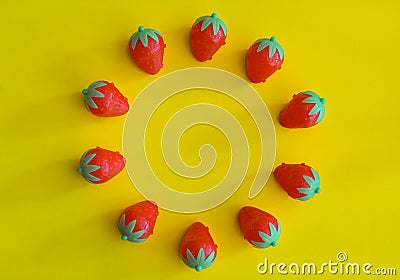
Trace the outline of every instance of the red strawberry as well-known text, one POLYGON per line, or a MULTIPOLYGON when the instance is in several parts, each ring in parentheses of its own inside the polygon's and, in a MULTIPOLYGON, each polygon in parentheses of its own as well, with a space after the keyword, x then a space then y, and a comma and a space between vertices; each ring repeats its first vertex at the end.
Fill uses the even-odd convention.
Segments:
POLYGON ((82 92, 85 96, 84 101, 87 110, 95 115, 105 117, 119 116, 125 114, 129 109, 128 99, 121 94, 119 90, 115 87, 114 83, 110 83, 106 81, 94 81, 88 88, 83 90, 82 92))
POLYGON ((164 50, 165 46, 161 33, 153 29, 146 28, 146 30, 143 26, 139 26, 138 31, 131 36, 129 43, 129 50, 130 54, 138 66, 148 73, 153 75, 158 73, 163 66, 162 61, 163 63, 164 50))
POLYGON ((223 21, 218 18, 216 13, 214 13, 210 16, 203 16, 197 19, 193 25, 191 31, 191 45, 193 54, 197 60, 201 62, 212 59, 212 57, 225 42, 227 35, 227 29, 223 21))
POLYGON ((287 164, 283 163, 274 170, 274 175, 279 184, 284 188, 288 195, 297 200, 305 201, 311 198, 316 194, 320 193, 320 179, 319 175, 316 170, 304 164, 287 164))
POLYGON ((256 83, 265 82, 268 77, 281 68, 281 66, 284 60, 284 53, 283 49, 279 43, 277 42, 275 37, 271 37, 270 39, 265 38, 259 39, 252 44, 248 51, 247 58, 247 73, 248 77, 251 82, 256 83))
POLYGON ((124 168, 125 164, 125 158, 117 152, 111 151, 98 147, 91 149, 87 150, 82 156, 80 161, 80 165, 78 168, 78 172, 82 173, 83 177, 89 182, 94 184, 98 184, 103 183, 109 180, 116 175, 124 168))
POLYGON ((146 200, 133 205, 125 209, 119 217, 118 228, 121 234, 121 239, 126 240, 137 243, 141 242, 146 241, 151 234, 153 234, 153 231, 158 214, 159 214, 157 204, 154 202, 146 200))
POLYGON ((215 261, 217 253, 217 246, 214 242, 209 232, 209 229, 200 222, 196 222, 189 227, 186 232, 182 240, 180 249, 180 253, 181 257, 185 264, 199 272, 203 269, 211 266, 215 261))
POLYGON ((249 243, 258 248, 266 248, 270 246, 277 246, 277 239, 279 238, 281 231, 280 223, 274 216, 257 208, 249 206, 245 206, 240 210, 239 215, 239 221, 245 238, 249 243))
POLYGON ((322 120, 325 114, 325 109, 324 105, 326 101, 326 98, 321 98, 315 93, 311 91, 304 91, 306 92, 301 92, 296 95, 294 95, 292 99, 280 113, 279 120, 280 124, 284 127, 289 128, 305 128, 314 126, 322 120))

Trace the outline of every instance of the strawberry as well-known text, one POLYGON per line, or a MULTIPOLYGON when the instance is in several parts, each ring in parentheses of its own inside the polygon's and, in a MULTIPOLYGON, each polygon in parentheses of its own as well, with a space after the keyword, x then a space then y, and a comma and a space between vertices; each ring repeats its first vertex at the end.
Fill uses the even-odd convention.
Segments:
POLYGON ((280 223, 274 216, 257 208, 250 206, 245 206, 240 210, 239 215, 239 221, 245 238, 249 243, 258 248, 266 248, 270 246, 277 246, 277 239, 279 238, 281 231, 280 223))
POLYGON ((117 152, 111 151, 98 147, 91 149, 87 150, 82 156, 80 161, 80 165, 77 170, 80 172, 87 181, 94 184, 98 184, 103 183, 109 180, 113 177, 117 175, 125 166, 125 158, 117 152))
POLYGON ((196 222, 189 227, 186 232, 182 240, 180 249, 180 253, 181 257, 185 264, 199 272, 203 269, 210 267, 215 261, 217 253, 217 246, 214 242, 209 232, 209 229, 200 222, 196 222))
POLYGON ((314 126, 322 120, 325 114, 325 109, 324 105, 326 102, 326 98, 321 98, 315 93, 311 91, 305 91, 294 95, 292 99, 280 113, 279 120, 280 124, 284 127, 289 128, 306 128, 314 126))
POLYGON ((275 37, 271 37, 270 39, 264 38, 259 39, 252 44, 248 51, 247 56, 247 62, 246 66, 247 70, 247 76, 251 82, 256 83, 265 82, 268 77, 281 68, 281 66, 284 60, 284 53, 283 49, 279 43, 277 42, 275 37))
POLYGON ((304 164, 287 164, 283 163, 274 170, 274 175, 279 184, 284 188, 288 195, 295 199, 303 201, 309 200, 311 198, 316 194, 321 193, 320 184, 320 179, 319 175, 316 170, 304 164))
POLYGON ((85 96, 84 97, 84 102, 86 107, 88 111, 97 116, 106 117, 119 116, 125 114, 129 109, 128 99, 121 94, 119 90, 115 87, 114 83, 110 83, 106 81, 100 80, 101 81, 96 81, 90 84, 88 88, 83 90, 82 92, 85 96))
POLYGON ((153 234, 153 231, 157 217, 159 214, 157 204, 154 202, 146 200, 133 205, 125 209, 122 213, 119 218, 118 224, 118 228, 121 234, 121 239, 126 240, 137 243, 141 242, 146 241, 151 234, 153 234))
POLYGON ((147 28, 141 26, 137 29, 139 30, 133 34, 130 39, 128 48, 131 56, 134 60, 136 64, 146 72, 152 75, 157 74, 163 66, 162 61, 163 63, 164 50, 165 46, 161 33, 153 29, 147 28))
POLYGON ((227 29, 223 21, 219 19, 216 13, 214 13, 210 16, 203 16, 197 19, 193 25, 191 31, 191 45, 193 54, 197 60, 201 62, 212 59, 212 57, 225 42, 227 35, 227 29))

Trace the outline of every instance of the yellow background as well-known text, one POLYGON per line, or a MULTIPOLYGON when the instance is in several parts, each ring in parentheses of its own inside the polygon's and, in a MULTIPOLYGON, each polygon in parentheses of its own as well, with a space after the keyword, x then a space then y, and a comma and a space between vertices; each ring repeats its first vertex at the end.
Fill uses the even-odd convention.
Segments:
MULTIPOLYGON (((255 267, 266 258, 277 263, 335 261, 338 251, 346 251, 351 262, 370 262, 376 267, 400 267, 398 255, 399 245, 399 127, 400 117, 398 106, 400 4, 396 1, 337 1, 330 3, 319 1, 251 1, 200 1, 6 1, 0 12, 1 38, 1 184, 1 234, 0 275, 2 279, 130 279, 143 278, 188 279, 285 278, 280 275, 259 275, 255 267), (272 177, 260 195, 252 201, 247 200, 250 177, 230 200, 216 209, 201 214, 185 215, 161 211, 154 234, 146 243, 132 244, 121 241, 116 226, 117 217, 124 208, 142 199, 131 183, 125 171, 108 183, 98 186, 88 185, 75 170, 81 155, 86 149, 97 145, 114 150, 121 150, 124 117, 103 119, 90 115, 84 108, 81 90, 97 79, 113 80, 131 102, 147 84, 164 74, 187 67, 208 66, 227 70, 245 79, 244 57, 247 49, 254 40, 275 35, 285 50, 286 58, 282 69, 264 84, 254 85, 267 104, 276 125, 277 143, 276 166, 282 162, 307 162, 320 172, 322 193, 310 201, 303 203, 290 199, 272 177), (279 247, 262 250, 254 249, 243 239, 236 219, 239 208, 248 203, 276 214, 283 227, 279 247), (185 266, 178 256, 180 238, 188 225, 197 220, 203 221, 209 228, 219 248, 216 264, 201 273, 196 273, 185 266), (314 90, 327 99, 326 116, 322 123, 312 129, 298 130, 283 129, 277 122, 278 113, 294 93, 307 89, 314 90), (128 40, 139 24, 152 27, 162 32, 167 45, 163 70, 156 76, 147 75, 132 62, 126 50, 128 40), (193 58, 188 42, 190 28, 196 17, 216 11, 228 27, 227 43, 210 62, 200 63, 193 58)), ((325 274, 324 278, 339 278, 325 274)))

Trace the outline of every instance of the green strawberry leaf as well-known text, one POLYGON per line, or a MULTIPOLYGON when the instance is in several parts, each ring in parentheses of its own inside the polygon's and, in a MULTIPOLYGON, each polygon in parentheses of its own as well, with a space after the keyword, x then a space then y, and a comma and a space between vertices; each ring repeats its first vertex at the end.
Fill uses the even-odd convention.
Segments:
POLYGON ((266 38, 263 38, 259 39, 253 43, 253 46, 259 43, 261 43, 260 44, 257 49, 257 52, 259 52, 266 48, 267 47, 269 47, 269 53, 268 55, 270 59, 277 51, 279 55, 279 57, 282 61, 284 57, 285 57, 283 49, 279 43, 277 42, 275 37, 271 37, 270 39, 266 38))
POLYGON ((83 90, 82 92, 85 96, 84 98, 85 106, 89 112, 91 112, 89 108, 89 106, 96 109, 98 108, 97 104, 94 102, 93 97, 103 98, 104 96, 104 94, 97 90, 100 87, 105 86, 107 85, 103 82, 105 81, 96 81, 91 84, 90 84, 88 88, 83 90))
POLYGON ((132 49, 134 49, 136 46, 137 41, 140 40, 144 47, 148 47, 148 37, 152 38, 152 39, 158 43, 159 41, 158 34, 161 38, 162 37, 161 33, 153 29, 147 28, 143 28, 145 27, 141 26, 137 29, 139 30, 133 34, 130 39, 132 49))
POLYGON ((279 221, 277 224, 278 228, 278 231, 273 224, 274 223, 269 223, 270 235, 266 234, 265 232, 259 231, 259 236, 263 241, 264 242, 251 241, 251 242, 255 247, 260 248, 266 248, 272 245, 273 247, 277 246, 277 241, 281 233, 281 229, 279 221))
POLYGON ((202 248, 198 251, 197 258, 194 257, 194 256, 188 248, 186 251, 186 259, 183 255, 181 257, 185 264, 190 267, 196 269, 198 272, 205 268, 207 268, 211 266, 215 261, 216 259, 214 250, 212 253, 211 252, 207 258, 205 258, 204 248, 202 248))
POLYGON ((188 248, 186 252, 187 256, 187 263, 188 261, 187 265, 189 265, 191 267, 195 267, 196 261, 196 259, 193 255, 189 249, 188 248))
POLYGON ((316 193, 320 193, 321 190, 319 186, 320 186, 320 178, 318 172, 312 168, 311 167, 311 171, 313 175, 313 179, 309 176, 304 175, 303 177, 309 186, 309 188, 297 188, 297 190, 301 193, 305 195, 296 199, 303 201, 304 201, 308 200, 313 197, 316 193))
POLYGON ((227 35, 227 28, 223 21, 220 19, 218 17, 216 13, 214 13, 210 16, 203 16, 198 18, 195 22, 193 26, 197 25, 198 23, 202 22, 201 31, 204 31, 211 23, 213 30, 213 34, 216 35, 221 27, 222 28, 225 38, 227 35))
POLYGON ((94 90, 95 89, 101 86, 105 86, 106 85, 103 80, 98 80, 94 82, 89 85, 88 89, 94 90))
POLYGON ((100 179, 92 175, 91 173, 101 168, 97 165, 91 165, 89 164, 92 159, 96 156, 96 154, 92 154, 88 155, 86 154, 91 150, 89 149, 83 154, 80 161, 80 165, 78 168, 78 172, 81 172, 83 176, 88 182, 93 183, 99 181, 100 181, 100 179))
POLYGON ((323 118, 325 114, 325 109, 324 104, 326 101, 326 99, 325 98, 321 98, 315 93, 311 91, 306 91, 302 93, 310 96, 303 100, 303 103, 313 103, 315 104, 311 110, 310 110, 309 114, 311 117, 311 115, 319 113, 316 123, 319 123, 323 118))
POLYGON ((118 224, 118 228, 121 234, 122 234, 121 238, 124 240, 129 240, 127 241, 138 243, 143 242, 147 240, 147 238, 140 238, 145 232, 145 230, 141 230, 134 232, 134 229, 136 225, 137 221, 135 220, 131 221, 128 225, 125 226, 125 221, 126 217, 125 213, 121 218, 118 224))

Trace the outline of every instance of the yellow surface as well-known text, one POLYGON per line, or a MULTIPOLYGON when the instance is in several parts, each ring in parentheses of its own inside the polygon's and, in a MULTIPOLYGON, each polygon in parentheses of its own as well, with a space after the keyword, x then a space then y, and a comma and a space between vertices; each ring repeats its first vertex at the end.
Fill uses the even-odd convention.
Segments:
MULTIPOLYGON (((1 236, 0 279, 138 279, 193 279, 284 278, 284 275, 259 275, 256 266, 266 258, 275 263, 336 261, 338 251, 345 251, 352 262, 369 262, 376 267, 395 267, 400 272, 398 259, 399 241, 399 139, 400 118, 398 103, 400 6, 398 1, 337 1, 328 4, 322 1, 248 1, 241 2, 203 1, 67 1, 8 1, 2 4, 0 23, 2 27, 1 58, 1 188, 1 236), (282 162, 307 162, 320 172, 323 193, 305 204, 290 199, 272 178, 258 197, 251 201, 246 199, 252 174, 248 175, 239 191, 223 205, 205 213, 186 215, 161 211, 154 234, 145 244, 130 244, 121 241, 115 224, 119 214, 126 207, 142 199, 131 183, 125 171, 108 183, 100 186, 89 185, 74 171, 84 149, 98 145, 114 150, 121 150, 124 117, 104 119, 89 115, 83 105, 80 90, 96 79, 113 80, 131 102, 147 84, 164 74, 187 67, 206 66, 224 69, 245 78, 244 57, 247 48, 256 38, 275 35, 285 50, 286 58, 282 69, 264 84, 254 85, 268 106, 276 126, 277 142, 276 166, 282 162), (243 240, 236 218, 239 208, 247 203, 274 213, 280 220, 283 230, 278 247, 258 251, 243 240), (219 248, 217 261, 211 268, 199 274, 185 267, 177 253, 181 236, 188 225, 197 220, 203 221, 209 228, 219 248), (315 128, 303 130, 288 130, 278 126, 277 115, 293 93, 308 89, 314 90, 326 98, 326 118, 315 128), (160 29, 167 45, 163 70, 156 76, 147 75, 136 67, 126 52, 127 41, 139 24, 160 29), (192 57, 188 42, 190 26, 197 17, 217 11, 228 27, 228 42, 210 62, 200 63, 192 57)), ((183 139, 183 157, 194 164, 197 151, 187 142, 203 133, 215 134, 203 126, 183 139)), ((211 140, 217 147, 226 145, 220 134, 211 140)), ((325 273, 324 279, 339 278, 325 273)))

